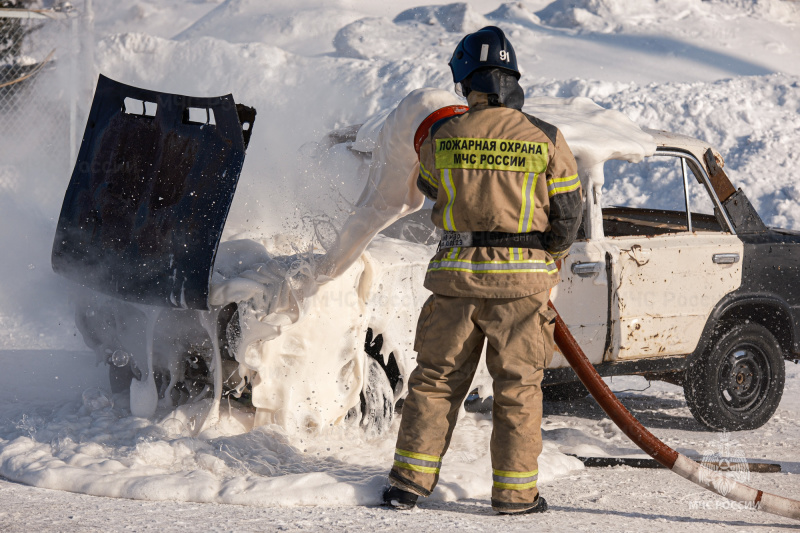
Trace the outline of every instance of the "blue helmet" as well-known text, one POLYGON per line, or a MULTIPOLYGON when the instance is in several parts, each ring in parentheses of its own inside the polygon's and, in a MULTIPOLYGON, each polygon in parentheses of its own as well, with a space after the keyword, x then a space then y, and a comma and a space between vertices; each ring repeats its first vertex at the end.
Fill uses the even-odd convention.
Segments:
POLYGON ((493 26, 487 26, 473 33, 466 35, 457 46, 449 63, 453 76, 454 83, 458 84, 478 70, 490 67, 499 68, 509 72, 519 80, 520 75, 514 50, 504 33, 500 28, 493 26))

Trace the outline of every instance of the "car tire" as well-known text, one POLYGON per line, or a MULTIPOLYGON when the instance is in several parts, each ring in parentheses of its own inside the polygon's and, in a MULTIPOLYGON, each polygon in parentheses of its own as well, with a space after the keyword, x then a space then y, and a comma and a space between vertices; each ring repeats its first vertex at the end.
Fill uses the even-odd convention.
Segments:
POLYGON ((361 395, 361 426, 369 437, 379 437, 389 430, 394 415, 394 391, 384 370, 378 362, 371 358, 367 358, 366 382, 361 395))
POLYGON ((574 401, 584 398, 589 395, 589 392, 583 384, 579 381, 543 386, 542 390, 543 394, 543 401, 550 402, 574 401))
POLYGON ((731 324, 715 337, 710 348, 702 355, 689 363, 684 382, 684 392, 689 409, 696 420, 710 429, 718 431, 750 430, 758 428, 765 424, 776 411, 783 392, 785 377, 785 366, 782 349, 772 333, 760 324, 744 322, 731 324))

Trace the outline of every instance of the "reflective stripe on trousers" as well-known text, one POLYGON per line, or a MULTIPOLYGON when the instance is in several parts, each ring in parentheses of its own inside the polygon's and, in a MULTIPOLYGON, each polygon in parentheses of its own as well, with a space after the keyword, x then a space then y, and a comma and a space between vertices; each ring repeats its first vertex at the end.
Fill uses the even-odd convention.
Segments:
POLYGON ((538 470, 527 472, 520 472, 493 470, 493 486, 498 489, 517 490, 524 490, 536 487, 538 478, 538 470))
POLYGON ((400 468, 417 472, 436 474, 440 472, 442 458, 437 456, 430 455, 407 451, 396 448, 394 459, 394 466, 400 468))

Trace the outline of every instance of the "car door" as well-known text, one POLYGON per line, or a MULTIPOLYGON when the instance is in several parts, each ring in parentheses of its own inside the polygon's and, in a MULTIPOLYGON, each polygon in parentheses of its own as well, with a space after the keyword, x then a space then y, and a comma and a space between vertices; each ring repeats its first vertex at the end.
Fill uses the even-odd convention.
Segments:
POLYGON ((608 200, 613 201, 621 192, 634 186, 642 193, 638 196, 628 195, 628 205, 617 205, 603 209, 604 227, 608 240, 616 245, 617 251, 612 265, 613 291, 611 302, 612 325, 611 329, 612 345, 607 355, 609 360, 688 354, 693 352, 712 309, 720 299, 740 286, 743 246, 726 219, 715 216, 715 198, 700 164, 687 153, 663 151, 639 164, 613 162, 604 169, 609 190, 608 200))
MULTIPOLYGON (((608 326, 609 312, 609 277, 607 268, 610 263, 603 241, 579 239, 572 245, 569 255, 564 259, 561 269, 561 282, 551 291, 551 300, 590 361, 594 364, 602 362, 610 342, 608 326)), ((549 368, 569 367, 569 364, 557 348, 549 368)))

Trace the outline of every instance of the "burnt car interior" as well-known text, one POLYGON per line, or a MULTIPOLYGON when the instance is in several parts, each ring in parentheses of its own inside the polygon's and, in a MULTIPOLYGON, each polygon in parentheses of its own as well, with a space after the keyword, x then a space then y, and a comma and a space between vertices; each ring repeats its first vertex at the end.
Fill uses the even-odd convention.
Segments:
MULTIPOLYGON (((679 211, 619 207, 602 208, 604 236, 611 237, 637 235, 652 236, 670 233, 678 233, 688 231, 686 212, 679 211)), ((715 216, 692 212, 692 222, 694 231, 722 231, 721 227, 715 216)))

